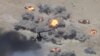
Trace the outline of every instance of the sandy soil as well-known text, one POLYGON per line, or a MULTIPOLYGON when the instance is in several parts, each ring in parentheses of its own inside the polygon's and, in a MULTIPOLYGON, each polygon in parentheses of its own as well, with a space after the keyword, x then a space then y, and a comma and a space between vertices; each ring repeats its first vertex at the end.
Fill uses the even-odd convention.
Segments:
MULTIPOLYGON (((26 4, 31 4, 36 5, 45 3, 50 4, 58 5, 60 4, 66 6, 66 7, 71 14, 71 20, 73 23, 74 24, 78 27, 79 27, 83 30, 88 34, 89 33, 87 33, 89 29, 94 28, 98 29, 97 30, 97 32, 96 36, 91 37, 91 39, 90 40, 85 42, 86 43, 82 43, 72 40, 74 41, 69 40, 64 42, 66 45, 60 47, 66 47, 63 49, 75 50, 77 56, 100 56, 100 36, 99 38, 100 34, 100 24, 99 26, 100 22, 100 18, 99 14, 100 16, 100 10, 99 12, 100 8, 100 0, 0 0, 0 9, 1 7, 0 12, 0 27, 2 27, 6 29, 10 28, 11 25, 7 25, 10 21, 6 23, 5 24, 6 20, 5 18, 9 18, 11 19, 13 18, 16 20, 12 20, 15 21, 12 23, 17 22, 16 19, 19 19, 21 18, 20 14, 21 15, 25 12, 24 7, 26 4), (87 46, 91 46, 95 48, 97 54, 95 55, 89 55, 84 53, 83 50, 83 49, 87 47, 87 46), (77 20, 79 19, 89 19, 91 23, 92 24, 87 25, 83 25, 78 23, 77 20), (11 17, 8 17, 9 16, 11 17)), ((50 45, 51 47, 55 45, 52 44, 45 44, 49 46, 50 45)), ((8 19, 6 19, 8 20, 10 19, 8 19)))

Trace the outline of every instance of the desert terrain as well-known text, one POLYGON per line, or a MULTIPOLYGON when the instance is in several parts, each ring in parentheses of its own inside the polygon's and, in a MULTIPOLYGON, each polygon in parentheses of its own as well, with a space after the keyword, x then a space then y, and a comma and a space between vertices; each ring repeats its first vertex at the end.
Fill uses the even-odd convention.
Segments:
MULTIPOLYGON (((38 11, 38 7, 37 6, 41 4, 48 4, 48 5, 53 7, 54 6, 59 6, 59 5, 63 6, 67 9, 67 13, 71 14, 70 15, 69 19, 65 21, 64 20, 66 27, 70 27, 67 29, 67 28, 63 30, 69 33, 70 31, 70 29, 74 29, 78 31, 78 35, 80 35, 76 37, 80 37, 81 34, 86 34, 84 35, 89 36, 89 40, 88 38, 85 42, 83 42, 73 39, 69 39, 65 40, 63 39, 61 40, 62 44, 63 45, 58 45, 54 44, 51 42, 47 42, 43 41, 39 42, 37 41, 41 47, 40 49, 36 50, 32 49, 34 50, 20 51, 16 51, 13 53, 14 52, 10 52, 13 54, 9 55, 9 54, 3 56, 49 56, 48 54, 50 53, 50 49, 56 47, 62 48, 61 49, 61 51, 64 52, 74 52, 76 56, 100 56, 100 28, 99 30, 100 26, 100 0, 0 0, 0 28, 1 32, 0 33, 3 33, 9 31, 14 30, 14 25, 19 22, 22 18, 22 15, 27 12, 24 7, 29 4, 34 6, 36 11, 37 9, 38 11), (90 47, 94 49, 92 54, 90 53, 85 53, 85 49, 87 48, 90 47), (90 21, 90 24, 82 24, 77 21, 82 20, 84 20, 85 19, 90 21), (95 35, 91 35, 90 32, 91 29, 95 29, 97 31, 95 35), (79 33, 79 32, 83 32, 81 33, 79 33), (73 26, 70 26, 71 25, 73 26)), ((32 35, 37 36, 29 31, 25 31, 21 30, 19 32, 23 33, 22 34, 26 36, 26 35, 29 36, 27 35, 32 35)), ((67 53, 65 56, 75 56, 73 55, 67 55, 67 53)), ((34 44, 35 47, 39 46, 36 43, 36 45, 34 44)), ((36 12, 32 12, 35 13, 38 15, 38 14, 37 10, 36 12)), ((5 44, 0 44, 0 46, 4 45, 5 44)), ((8 53, 10 53, 9 49, 8 48, 8 53)), ((43 26, 42 25, 45 23, 39 25, 43 26)), ((54 15, 51 15, 48 17, 52 16, 54 15)), ((47 18, 43 19, 46 20, 46 19, 47 18)), ((3 43, 2 40, 1 43, 3 43)), ((24 48, 24 47, 25 46, 21 47, 24 48)), ((53 55, 52 55, 50 56, 55 56, 53 55)), ((44 34, 46 34, 45 32, 44 34)), ((58 56, 60 56, 59 54, 58 56)), ((61 55, 63 56, 65 55, 61 55)), ((28 40, 28 37, 27 38, 28 40)))

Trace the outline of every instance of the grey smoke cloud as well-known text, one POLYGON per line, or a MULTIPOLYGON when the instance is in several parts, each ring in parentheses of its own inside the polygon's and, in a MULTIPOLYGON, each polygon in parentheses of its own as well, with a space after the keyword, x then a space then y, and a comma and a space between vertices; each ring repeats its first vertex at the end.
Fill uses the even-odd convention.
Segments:
MULTIPOLYGON (((36 14, 30 13, 26 13, 22 15, 22 19, 19 22, 15 23, 17 24, 12 26, 16 28, 15 29, 14 31, 4 32, 0 37, 1 37, 0 42, 0 54, 4 55, 5 56, 4 54, 8 54, 9 52, 14 55, 11 56, 26 56, 24 55, 29 56, 47 56, 49 54, 49 50, 46 50, 50 48, 46 45, 48 43, 52 46, 52 45, 53 44, 54 45, 62 45, 62 39, 66 40, 67 41, 68 39, 72 40, 74 39, 81 42, 87 41, 86 40, 90 37, 88 36, 81 30, 77 27, 75 27, 75 24, 68 23, 66 22, 70 22, 66 20, 70 18, 70 14, 67 11, 65 7, 59 6, 53 6, 45 5, 41 5, 39 6, 39 10, 36 14), (58 21, 59 19, 59 23, 60 23, 57 28, 53 29, 48 26, 48 21, 53 18, 57 18, 58 21), (38 33, 38 32, 42 32, 40 33, 41 37, 43 37, 41 42, 37 41, 37 38, 36 40, 38 33), (43 17, 44 20, 43 21, 38 23, 38 19, 40 16, 43 17), (50 43, 52 43, 52 44, 51 44, 50 43)), ((70 52, 67 54, 64 53, 64 55, 75 56, 75 54, 71 52, 70 54, 70 52)))
POLYGON ((12 53, 18 51, 26 51, 31 50, 35 51, 41 49, 41 45, 38 43, 31 41, 27 40, 25 35, 22 35, 21 33, 14 31, 9 31, 11 32, 6 32, 1 35, 0 44, 0 54, 2 55, 6 54, 10 52, 12 53))

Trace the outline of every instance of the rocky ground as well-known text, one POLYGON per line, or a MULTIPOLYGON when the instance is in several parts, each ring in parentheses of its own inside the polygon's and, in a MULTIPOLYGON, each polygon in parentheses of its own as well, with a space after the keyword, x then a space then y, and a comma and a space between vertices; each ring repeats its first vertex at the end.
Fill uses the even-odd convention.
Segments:
POLYGON ((100 37, 99 39, 100 33, 100 29, 99 31, 100 25, 99 27, 100 15, 99 17, 100 12, 99 11, 100 9, 99 4, 100 6, 100 1, 98 0, 1 0, 0 3, 0 28, 1 32, 0 47, 0 55, 3 56, 99 56, 100 54, 100 37), (52 29, 48 27, 48 20, 52 19, 50 18, 55 18, 57 17, 59 21, 59 22, 61 25, 55 29, 54 30, 46 31, 50 29, 52 29), (30 12, 29 11, 27 15, 27 12, 24 7, 27 5, 31 5, 35 7, 35 11, 30 12), (41 9, 39 6, 41 5, 45 5, 45 4, 49 6, 51 12, 46 13, 46 12, 44 13, 43 9, 47 7, 45 6, 41 9), (40 32, 41 31, 45 31, 47 32, 42 32, 41 35, 44 38, 40 41, 36 40, 33 39, 37 38, 38 32, 40 32), (62 8, 66 10, 60 10, 64 12, 60 13, 59 13, 55 15, 54 15, 57 11, 59 9, 55 9, 56 7, 60 7, 58 6, 64 7, 62 8), (53 48, 60 48, 61 50, 62 51, 55 53, 57 52, 53 52, 49 51, 53 48), (44 21, 39 23, 37 23, 37 18, 39 17, 42 16, 44 17, 44 21), (26 29, 22 30, 24 29, 15 30, 16 25, 18 26, 22 26, 26 28, 26 29), (89 20, 90 23, 84 24, 85 23, 80 23, 79 20, 89 20), (91 29, 95 29, 96 30, 96 34, 92 34, 90 33, 91 29), (43 13, 40 12, 39 9, 43 11, 43 13), (31 20, 26 20, 25 17, 29 19, 31 20), (62 33, 63 31, 63 35, 62 33), (49 13, 51 14, 48 14, 49 13), (35 20, 32 20, 33 19, 35 20), (34 40, 31 40, 32 39, 34 40))

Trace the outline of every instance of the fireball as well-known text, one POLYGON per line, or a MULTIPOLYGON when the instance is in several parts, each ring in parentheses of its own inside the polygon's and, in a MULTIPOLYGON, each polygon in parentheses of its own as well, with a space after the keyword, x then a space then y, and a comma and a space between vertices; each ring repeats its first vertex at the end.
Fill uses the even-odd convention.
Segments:
POLYGON ((97 31, 96 29, 91 29, 90 32, 91 35, 96 35, 97 31))
POLYGON ((59 25, 59 21, 56 19, 51 19, 49 25, 50 27, 54 28, 58 26, 59 25))
POLYGON ((31 6, 25 6, 25 9, 29 11, 34 11, 36 9, 34 7, 30 5, 31 6))

